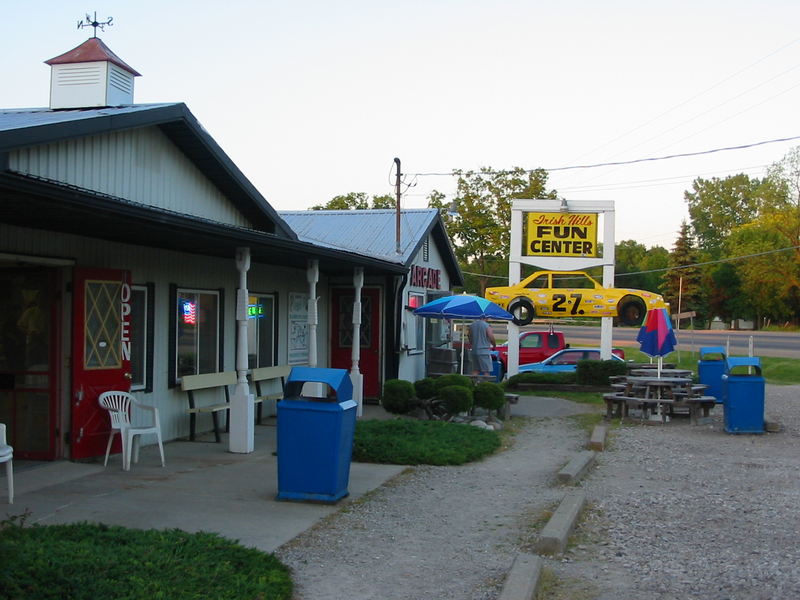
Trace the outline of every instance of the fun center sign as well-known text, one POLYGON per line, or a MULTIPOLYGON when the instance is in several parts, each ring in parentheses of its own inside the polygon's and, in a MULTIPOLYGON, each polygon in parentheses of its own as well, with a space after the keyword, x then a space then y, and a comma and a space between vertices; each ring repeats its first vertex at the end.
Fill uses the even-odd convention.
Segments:
POLYGON ((598 257, 597 237, 598 213, 565 213, 543 212, 526 212, 527 237, 523 255, 528 256, 579 257, 598 257))

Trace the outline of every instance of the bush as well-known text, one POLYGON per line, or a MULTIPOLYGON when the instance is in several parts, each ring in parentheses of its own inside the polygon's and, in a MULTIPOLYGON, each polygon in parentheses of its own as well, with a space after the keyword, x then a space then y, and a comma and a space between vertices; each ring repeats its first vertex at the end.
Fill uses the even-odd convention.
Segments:
POLYGON ((414 387, 409 381, 397 379, 392 379, 384 382, 381 404, 386 411, 395 414, 406 414, 414 408, 414 387))
POLYGON ((506 389, 511 389, 515 388, 522 383, 549 384, 573 384, 577 382, 577 378, 575 373, 537 373, 528 372, 524 373, 520 373, 509 378, 506 384, 506 389))
POLYGON ((424 464, 437 465, 458 465, 483 458, 497 450, 501 444, 499 434, 494 431, 481 429, 464 424, 449 423, 440 421, 423 421, 404 419, 391 419, 389 420, 359 420, 356 425, 352 460, 375 463, 410 465, 424 464))
POLYGON ((34 600, 80 600, 92 598, 167 598, 176 600, 197 598, 287 600, 292 597, 292 584, 288 569, 273 555, 243 546, 212 533, 189 533, 178 530, 139 530, 101 524, 83 523, 25 527, 0 521, 0 555, 3 567, 0 571, 0 592, 3 598, 34 600))
POLYGON ((425 378, 414 382, 414 388, 417 398, 421 400, 428 400, 432 398, 436 395, 436 386, 434 378, 425 378))
POLYGON ((582 360, 578 362, 576 372, 576 379, 579 384, 586 385, 600 385, 602 386, 609 385, 609 376, 624 375, 627 373, 627 366, 624 362, 615 360, 582 360))
POLYGON ((472 379, 467 376, 453 373, 444 375, 435 379, 435 385, 438 394, 442 388, 450 386, 460 386, 472 390, 474 386, 472 379))
POLYGON ((490 410, 499 410, 505 402, 505 397, 503 389, 500 385, 492 382, 480 382, 475 387, 473 396, 475 405, 490 410))
POLYGON ((473 404, 473 389, 460 385, 450 385, 439 388, 438 395, 442 401, 446 411, 450 416, 471 411, 473 404))

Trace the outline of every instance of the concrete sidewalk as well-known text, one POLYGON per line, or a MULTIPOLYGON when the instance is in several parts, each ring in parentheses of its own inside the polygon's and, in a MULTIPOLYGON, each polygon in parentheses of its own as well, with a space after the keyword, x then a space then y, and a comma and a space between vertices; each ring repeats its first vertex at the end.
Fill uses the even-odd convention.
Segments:
MULTIPOLYGON (((148 445, 141 450, 139 460, 128 473, 121 470, 121 455, 112 456, 106 469, 99 463, 75 463, 67 461, 28 464, 15 460, 15 505, 0 504, 0 518, 30 513, 25 523, 52 524, 86 521, 146 529, 178 528, 187 531, 212 531, 248 546, 271 552, 311 527, 321 519, 383 484, 404 470, 404 466, 351 463, 349 496, 335 505, 275 500, 277 488, 276 428, 273 424, 255 427, 255 453, 235 454, 228 452, 227 436, 221 444, 213 443, 213 433, 197 442, 175 441, 165 445, 166 467, 161 468, 157 447, 148 445)), ((523 397, 512 409, 513 416, 551 417, 585 412, 585 407, 560 399, 523 397)), ((379 407, 366 405, 364 419, 392 418, 379 407)), ((0 494, 0 503, 6 499, 0 494)))
POLYGON ((121 470, 121 454, 110 457, 108 466, 61 461, 26 467, 24 461, 15 461, 15 501, 14 505, 0 504, 2 518, 29 512, 26 523, 50 524, 88 521, 146 529, 178 528, 187 531, 212 531, 248 546, 271 552, 329 515, 403 471, 403 466, 353 463, 350 471, 349 496, 335 505, 277 501, 277 459, 274 455, 276 427, 268 425, 255 427, 255 452, 248 454, 229 453, 226 436, 222 443, 177 441, 165 445, 166 467, 161 468, 157 446, 148 446, 141 450, 139 460, 128 473, 121 470))

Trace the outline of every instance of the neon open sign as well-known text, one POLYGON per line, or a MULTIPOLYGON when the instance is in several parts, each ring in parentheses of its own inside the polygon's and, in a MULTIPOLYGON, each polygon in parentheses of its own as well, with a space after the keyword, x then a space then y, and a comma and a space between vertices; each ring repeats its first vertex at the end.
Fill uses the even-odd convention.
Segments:
POLYGON ((259 318, 263 318, 265 315, 264 304, 252 304, 247 306, 248 312, 247 316, 252 319, 259 318))

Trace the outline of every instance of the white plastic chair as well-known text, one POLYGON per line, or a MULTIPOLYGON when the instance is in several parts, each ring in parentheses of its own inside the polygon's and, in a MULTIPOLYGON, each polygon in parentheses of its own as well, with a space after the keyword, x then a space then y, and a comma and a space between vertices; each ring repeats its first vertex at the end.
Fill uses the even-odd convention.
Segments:
POLYGON ((109 412, 112 427, 108 441, 104 464, 106 466, 115 433, 120 432, 122 443, 123 470, 130 471, 131 455, 134 463, 138 462, 139 438, 142 434, 154 433, 157 437, 162 467, 165 466, 164 453, 160 428, 159 412, 157 408, 139 403, 130 393, 119 391, 108 391, 101 394, 99 398, 99 404, 109 412), (151 424, 146 426, 132 426, 130 413, 131 407, 152 413, 151 424))
POLYGON ((0 424, 0 462, 6 462, 6 476, 8 483, 8 503, 13 504, 14 493, 13 472, 13 447, 7 445, 6 432, 6 425, 1 423, 0 424))

